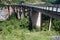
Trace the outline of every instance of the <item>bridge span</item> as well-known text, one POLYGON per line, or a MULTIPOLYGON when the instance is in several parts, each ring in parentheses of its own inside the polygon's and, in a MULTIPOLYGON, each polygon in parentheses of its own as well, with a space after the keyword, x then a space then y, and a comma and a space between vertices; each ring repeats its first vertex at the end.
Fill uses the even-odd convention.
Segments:
POLYGON ((6 5, 8 8, 10 15, 12 11, 13 13, 13 11, 18 13, 17 14, 18 19, 24 18, 25 17, 29 17, 30 25, 31 30, 34 26, 38 26, 39 29, 40 27, 40 31, 42 29, 41 25, 42 27, 42 14, 50 17, 49 24, 49 32, 50 30, 52 21, 52 17, 53 18, 57 20, 60 20, 60 6, 58 5, 39 5, 35 4, 37 5, 27 4, 22 4, 16 5, 18 4, 14 5, 13 4, 11 5, 6 5))

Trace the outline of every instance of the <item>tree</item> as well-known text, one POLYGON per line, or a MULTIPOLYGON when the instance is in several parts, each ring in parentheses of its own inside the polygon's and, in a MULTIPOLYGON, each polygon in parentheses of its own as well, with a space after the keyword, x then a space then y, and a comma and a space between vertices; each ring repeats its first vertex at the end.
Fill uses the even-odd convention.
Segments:
POLYGON ((56 0, 55 2, 52 2, 52 4, 60 4, 60 0, 56 0))
POLYGON ((44 2, 49 3, 53 3, 57 1, 55 0, 41 0, 44 2))

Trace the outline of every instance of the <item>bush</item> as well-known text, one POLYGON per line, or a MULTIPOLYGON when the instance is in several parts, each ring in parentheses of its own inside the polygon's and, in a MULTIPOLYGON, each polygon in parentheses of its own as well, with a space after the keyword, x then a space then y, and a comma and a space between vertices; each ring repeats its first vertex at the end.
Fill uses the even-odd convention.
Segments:
POLYGON ((4 21, 5 22, 0 22, 0 30, 3 30, 3 34, 7 35, 8 34, 12 32, 14 30, 24 29, 28 29, 29 23, 30 22, 26 19, 18 19, 17 20, 16 15, 17 14, 13 13, 8 20, 4 21))
POLYGON ((59 31, 60 31, 60 21, 58 20, 53 20, 52 29, 52 30, 59 31))

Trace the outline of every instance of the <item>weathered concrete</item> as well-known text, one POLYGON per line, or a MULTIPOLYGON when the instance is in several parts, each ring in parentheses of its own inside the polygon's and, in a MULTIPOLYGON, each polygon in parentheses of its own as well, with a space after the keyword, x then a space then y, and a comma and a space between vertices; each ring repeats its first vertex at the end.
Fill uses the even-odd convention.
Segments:
POLYGON ((8 10, 9 9, 3 9, 1 10, 0 11, 0 21, 4 21, 9 17, 8 10))
POLYGON ((18 11, 17 14, 18 19, 22 18, 20 16, 19 9, 16 11, 18 11))
POLYGON ((52 22, 52 18, 50 18, 49 23, 49 32, 51 30, 52 22))
POLYGON ((9 13, 11 17, 12 11, 13 13, 13 9, 10 5, 9 8, 9 13))
POLYGON ((24 17, 24 10, 25 12, 24 8, 21 7, 21 11, 22 11, 21 15, 21 19, 25 18, 24 17))
POLYGON ((33 12, 31 16, 32 16, 32 26, 39 30, 41 30, 42 22, 42 18, 41 20, 42 16, 42 13, 41 12, 37 12, 36 10, 34 11, 33 12))

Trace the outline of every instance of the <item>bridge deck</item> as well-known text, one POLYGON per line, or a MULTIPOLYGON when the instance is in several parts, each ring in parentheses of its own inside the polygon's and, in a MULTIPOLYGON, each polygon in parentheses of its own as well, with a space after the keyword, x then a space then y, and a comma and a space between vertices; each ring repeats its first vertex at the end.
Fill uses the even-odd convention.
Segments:
POLYGON ((26 6, 27 7, 40 9, 47 10, 55 12, 60 12, 60 6, 58 5, 39 5, 35 4, 37 5, 25 4, 21 4, 19 5, 7 5, 10 6, 26 6))
MULTIPOLYGON (((27 8, 34 8, 34 9, 39 9, 44 11, 47 11, 47 13, 45 13, 45 15, 49 16, 48 16, 57 19, 57 20, 60 20, 60 6, 59 5, 31 5, 31 4, 20 4, 20 5, 7 5, 7 6, 23 6, 23 7, 27 7, 27 8)), ((44 13, 43 14, 44 14, 44 13)))

